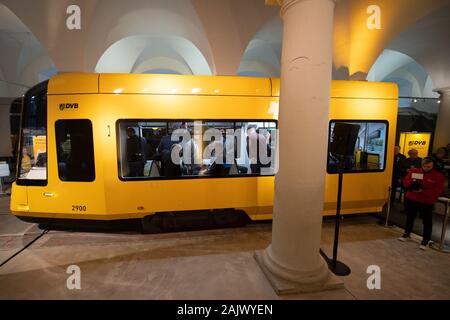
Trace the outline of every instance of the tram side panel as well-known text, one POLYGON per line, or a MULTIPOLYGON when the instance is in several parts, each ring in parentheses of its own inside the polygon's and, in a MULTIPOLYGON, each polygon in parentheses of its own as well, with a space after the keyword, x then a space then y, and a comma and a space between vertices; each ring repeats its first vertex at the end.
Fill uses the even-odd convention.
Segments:
MULTIPOLYGON (((109 175, 106 188, 108 212, 130 213, 130 217, 140 217, 156 212, 226 208, 242 208, 254 219, 269 219, 273 205, 273 187, 274 177, 217 178, 174 180, 121 181, 109 175)), ((371 212, 379 212, 386 202, 392 169, 392 154, 396 123, 396 104, 395 100, 371 99, 332 99, 330 119, 343 120, 380 120, 389 122, 385 169, 381 172, 350 174, 345 176, 343 203, 343 214, 371 212)), ((203 97, 145 97, 115 96, 116 101, 109 103, 109 107, 118 104, 115 109, 120 110, 122 105, 137 106, 135 110, 127 106, 126 116, 137 119, 175 119, 228 118, 233 119, 246 117, 267 119, 267 114, 255 114, 255 110, 266 110, 249 98, 241 103, 229 100, 227 104, 235 106, 229 114, 223 113, 222 108, 218 108, 224 98, 220 97, 214 99, 203 97), (164 106, 169 112, 159 107, 164 106), (210 109, 214 104, 217 108, 210 109), (250 106, 253 110, 246 110, 250 106)), ((327 175, 324 214, 334 214, 336 205, 337 175, 327 175)), ((119 175, 117 163, 108 162, 107 171, 119 175)), ((106 154, 117 154, 117 145, 110 140, 106 154)), ((109 125, 116 131, 115 120, 126 117, 119 113, 109 120, 109 125)), ((263 104, 268 105, 266 100, 263 104)))

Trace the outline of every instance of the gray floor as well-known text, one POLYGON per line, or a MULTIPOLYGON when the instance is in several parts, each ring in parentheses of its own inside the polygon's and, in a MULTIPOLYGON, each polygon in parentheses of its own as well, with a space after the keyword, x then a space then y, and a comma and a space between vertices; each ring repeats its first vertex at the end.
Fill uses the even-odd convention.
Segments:
MULTIPOLYGON (((242 228, 184 232, 153 235, 143 235, 136 232, 120 233, 73 232, 51 231, 0 268, 0 299, 450 299, 450 255, 433 250, 419 251, 419 236, 412 242, 403 243, 395 239, 402 233, 400 228, 385 228, 378 225, 376 218, 367 215, 344 219, 341 230, 340 259, 352 268, 351 276, 341 278, 345 285, 345 289, 304 294, 289 295, 280 297, 276 295, 253 257, 254 252, 265 248, 271 242, 271 224, 256 224, 242 228), (69 265, 78 265, 81 271, 81 290, 69 290, 65 284, 69 276, 66 272, 69 265), (368 290, 366 283, 369 276, 366 272, 369 265, 378 265, 381 269, 381 290, 368 290)), ((8 198, 0 198, 0 263, 22 248, 41 232, 36 226, 20 222, 8 213, 8 198)), ((334 227, 333 222, 324 222, 322 244, 326 252, 331 253, 334 227)))

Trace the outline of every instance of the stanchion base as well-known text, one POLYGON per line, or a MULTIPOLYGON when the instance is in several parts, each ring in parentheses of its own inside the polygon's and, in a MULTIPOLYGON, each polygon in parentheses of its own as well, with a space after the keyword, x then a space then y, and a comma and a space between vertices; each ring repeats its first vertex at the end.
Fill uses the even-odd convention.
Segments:
POLYGON ((446 245, 442 246, 442 249, 439 244, 435 243, 434 243, 430 245, 431 248, 438 251, 445 253, 450 253, 450 247, 446 245))
POLYGON ((387 225, 386 226, 386 221, 380 221, 382 220, 378 221, 377 220, 377 224, 383 227, 390 228, 394 226, 395 226, 395 224, 390 222, 389 221, 387 225))
POLYGON ((331 272, 332 272, 336 275, 341 276, 346 276, 350 275, 351 271, 351 270, 348 266, 343 263, 337 260, 335 266, 331 260, 329 264, 328 262, 328 266, 331 272))
POLYGON ((334 274, 338 276, 346 276, 351 274, 351 269, 345 264, 339 261, 337 261, 333 262, 333 259, 328 258, 322 249, 320 249, 320 253, 325 260, 327 264, 330 271, 334 274))

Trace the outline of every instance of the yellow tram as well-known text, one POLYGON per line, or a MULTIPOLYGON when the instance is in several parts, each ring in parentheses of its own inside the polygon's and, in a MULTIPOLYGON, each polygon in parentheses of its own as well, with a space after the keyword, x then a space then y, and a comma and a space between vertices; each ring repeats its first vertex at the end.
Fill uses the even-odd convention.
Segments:
MULTIPOLYGON (((117 220, 149 217, 158 213, 205 211, 232 209, 243 211, 253 220, 270 219, 272 214, 276 165, 276 156, 261 170, 252 167, 248 152, 249 133, 252 128, 259 132, 265 132, 270 153, 276 155, 277 147, 276 136, 280 79, 264 78, 126 74, 76 74, 60 74, 30 89, 24 96, 17 179, 13 185, 11 209, 14 215, 26 221, 50 221, 56 219, 97 220, 117 220), (187 170, 183 167, 173 175, 162 169, 161 158, 157 156, 163 140, 181 126, 192 134, 191 145, 196 154, 196 170, 187 170), (213 142, 220 141, 206 136, 208 129, 214 133, 235 132, 232 164, 219 174, 210 170, 214 160, 201 152, 213 142), (131 141, 134 141, 134 151, 130 155, 131 141)), ((387 201, 391 178, 397 114, 397 88, 395 84, 348 81, 332 81, 331 97, 330 133, 334 123, 341 121, 355 123, 360 126, 353 162, 361 173, 345 175, 342 208, 343 214, 380 212, 387 201)), ((334 214, 336 205, 337 175, 327 174, 324 215, 334 214)))

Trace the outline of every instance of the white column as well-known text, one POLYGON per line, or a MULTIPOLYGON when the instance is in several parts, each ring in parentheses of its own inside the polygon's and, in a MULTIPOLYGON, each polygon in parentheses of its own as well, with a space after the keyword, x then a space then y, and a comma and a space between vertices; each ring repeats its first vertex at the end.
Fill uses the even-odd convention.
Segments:
POLYGON ((441 95, 440 98, 441 103, 440 103, 438 116, 434 139, 433 147, 433 151, 435 151, 440 147, 445 147, 450 141, 450 87, 437 90, 441 95))
POLYGON ((275 185, 272 243, 260 256, 259 261, 276 278, 290 281, 306 287, 320 287, 327 280, 329 273, 326 263, 319 255, 321 236, 325 181, 328 134, 330 94, 332 63, 332 47, 333 21, 335 0, 283 0, 281 11, 284 24, 282 56, 281 85, 279 124, 280 135, 279 170, 276 176, 275 185))

